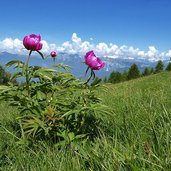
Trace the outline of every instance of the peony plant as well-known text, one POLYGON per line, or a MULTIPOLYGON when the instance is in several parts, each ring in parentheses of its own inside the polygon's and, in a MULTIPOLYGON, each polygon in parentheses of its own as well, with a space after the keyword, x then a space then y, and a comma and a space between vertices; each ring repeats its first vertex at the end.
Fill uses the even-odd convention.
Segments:
MULTIPOLYGON (((63 141, 68 143, 77 139, 82 139, 86 138, 91 140, 98 135, 98 126, 101 119, 100 113, 106 113, 99 99, 95 93, 95 87, 87 84, 77 79, 67 70, 67 66, 62 64, 58 64, 52 68, 45 68, 38 66, 29 66, 29 62, 32 52, 35 51, 39 53, 41 57, 45 60, 44 56, 40 51, 43 46, 40 35, 32 34, 24 37, 23 42, 24 47, 29 51, 29 54, 26 62, 24 63, 18 60, 8 62, 5 66, 9 67, 13 66, 18 69, 11 79, 16 78, 23 77, 25 78, 25 82, 17 84, 10 84, 7 86, 0 86, 0 94, 1 100, 5 100, 9 101, 11 105, 17 106, 19 112, 16 120, 19 126, 18 135, 19 139, 23 142, 27 141, 35 142, 39 140, 43 140, 50 141, 54 143, 58 143, 63 141), (60 69, 66 69, 64 71, 60 69)), ((100 59, 96 57, 93 51, 91 51, 85 54, 85 62, 94 74, 95 75, 93 70, 98 70, 104 67, 105 64, 100 59)), ((56 57, 57 53, 53 50, 50 54, 51 57, 56 57)))

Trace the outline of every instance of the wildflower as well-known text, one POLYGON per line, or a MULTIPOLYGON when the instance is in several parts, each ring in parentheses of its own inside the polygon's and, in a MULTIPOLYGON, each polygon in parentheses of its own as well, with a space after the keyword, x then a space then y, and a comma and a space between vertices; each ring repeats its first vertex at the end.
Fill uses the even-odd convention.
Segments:
POLYGON ((93 70, 99 70, 105 66, 105 64, 100 58, 96 57, 96 56, 93 51, 88 51, 90 52, 87 52, 84 58, 85 59, 85 63, 93 70))
POLYGON ((30 35, 25 36, 23 40, 23 44, 27 50, 36 51, 37 51, 41 50, 43 45, 40 41, 41 40, 41 36, 39 35, 32 34, 30 35))

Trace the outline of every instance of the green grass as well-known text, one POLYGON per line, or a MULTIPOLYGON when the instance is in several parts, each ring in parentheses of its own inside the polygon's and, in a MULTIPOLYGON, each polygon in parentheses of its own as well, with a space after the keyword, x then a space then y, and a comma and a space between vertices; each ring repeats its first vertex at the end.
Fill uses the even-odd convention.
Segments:
POLYGON ((56 145, 52 147, 44 142, 35 143, 34 145, 28 146, 17 143, 14 130, 15 126, 15 119, 17 112, 16 108, 9 107, 7 102, 0 103, 0 170, 4 170, 21 171, 19 170, 38 171, 54 170, 63 171, 116 171, 125 171, 129 170, 138 171, 167 171, 171 170, 171 72, 164 72, 162 73, 153 75, 134 80, 113 85, 114 84, 107 84, 105 90, 100 88, 97 92, 102 99, 103 103, 112 109, 112 116, 108 116, 103 124, 104 130, 100 138, 98 138, 93 142, 85 142, 81 143, 77 142, 65 147, 59 148, 56 145))

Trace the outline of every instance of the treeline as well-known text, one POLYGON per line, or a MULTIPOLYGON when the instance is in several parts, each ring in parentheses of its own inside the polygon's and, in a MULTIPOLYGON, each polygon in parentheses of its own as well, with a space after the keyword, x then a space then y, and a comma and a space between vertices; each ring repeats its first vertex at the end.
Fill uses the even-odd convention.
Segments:
POLYGON ((11 73, 6 71, 4 67, 0 65, 0 84, 4 84, 4 85, 10 82, 15 83, 17 83, 16 79, 12 79, 11 81, 11 73))
MULTIPOLYGON (((142 73, 140 71, 138 67, 135 63, 130 67, 128 71, 122 72, 114 72, 116 71, 111 72, 108 78, 106 77, 101 81, 104 83, 117 83, 129 80, 138 78, 143 76, 147 76, 151 74, 155 74, 160 72, 164 70, 171 71, 171 60, 165 69, 163 62, 160 60, 159 60, 155 67, 156 68, 150 68, 146 67, 142 73)), ((96 83, 96 80, 95 81, 96 83)))

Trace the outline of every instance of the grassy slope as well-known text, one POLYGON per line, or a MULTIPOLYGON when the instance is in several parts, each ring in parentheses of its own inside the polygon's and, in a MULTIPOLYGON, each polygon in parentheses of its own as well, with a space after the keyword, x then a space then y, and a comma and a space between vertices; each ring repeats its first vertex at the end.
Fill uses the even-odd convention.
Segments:
MULTIPOLYGON (((171 95, 171 72, 165 72, 159 74, 153 75, 135 80, 113 85, 109 84, 105 92, 100 90, 98 92, 105 104, 113 110, 112 116, 109 116, 106 121, 104 134, 101 139, 97 139, 94 143, 85 145, 75 144, 77 148, 77 152, 72 151, 72 150, 52 148, 43 143, 40 145, 33 148, 15 144, 15 138, 7 132, 4 128, 0 127, 0 154, 0 170, 67 170, 104 170, 109 171, 118 170, 171 170, 171 95)), ((13 108, 8 108, 7 103, 0 103, 0 124, 12 132, 11 123, 14 125, 14 120, 16 112, 13 108)))

